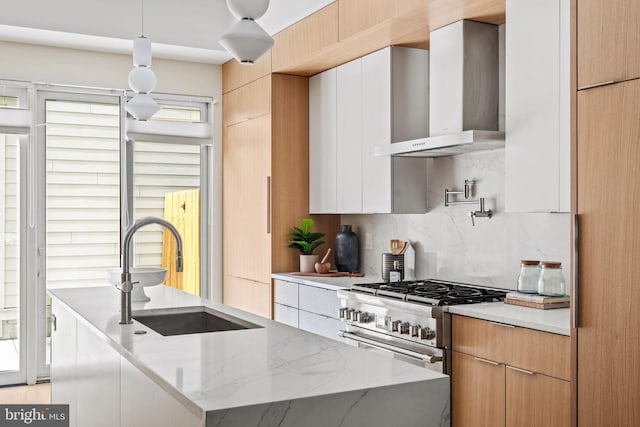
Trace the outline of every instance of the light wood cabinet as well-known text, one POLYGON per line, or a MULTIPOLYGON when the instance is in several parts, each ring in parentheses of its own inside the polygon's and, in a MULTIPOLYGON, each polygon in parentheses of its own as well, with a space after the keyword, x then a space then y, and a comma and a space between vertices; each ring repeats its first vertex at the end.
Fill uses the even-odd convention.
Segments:
POLYGON ((232 306, 267 318, 271 318, 272 309, 271 286, 269 282, 258 282, 228 275, 225 274, 224 278, 223 299, 224 304, 232 306))
POLYGON ((452 355, 452 420, 454 426, 495 427, 505 427, 505 365, 500 363, 454 351, 452 355))
MULTIPOLYGON (((640 255, 640 224, 634 211, 640 203, 640 123, 638 119, 638 101, 640 97, 640 79, 577 92, 577 201, 576 210, 579 222, 578 248, 579 274, 577 278, 578 296, 571 304, 578 309, 577 338, 577 417, 579 426, 625 426, 640 425, 640 395, 637 388, 640 383, 640 366, 638 362, 640 319, 636 304, 640 297, 638 282, 640 268, 637 259, 640 255)), ((594 3, 592 7, 606 15, 613 13, 594 3)), ((633 11, 633 2, 620 2, 628 5, 631 10, 618 10, 620 14, 633 11)), ((594 34, 599 34, 604 29, 593 29, 594 34)), ((605 40, 610 29, 605 28, 605 40)), ((614 30, 622 31, 624 26, 614 30)))
POLYGON ((570 212, 570 77, 569 68, 570 62, 569 45, 570 11, 569 0, 506 0, 507 21, 506 30, 506 89, 505 202, 505 209, 510 212, 570 212))
POLYGON ((507 366, 506 371, 506 426, 529 427, 570 426, 570 382, 528 371, 522 370, 507 366))
MULTIPOLYGON (((247 74, 236 79, 229 77, 224 81, 242 84, 236 88, 231 88, 223 94, 223 227, 223 303, 231 305, 270 318, 273 312, 271 272, 295 271, 299 270, 299 253, 287 247, 291 228, 309 215, 308 122, 308 78, 270 74, 247 83, 247 74)), ((326 233, 329 240, 339 229, 339 216, 314 216, 314 229, 326 233)), ((233 63, 223 65, 223 74, 238 71, 233 63)))
POLYGON ((608 1, 594 0, 579 0, 577 4, 576 20, 577 34, 577 68, 578 76, 577 87, 581 88, 606 82, 618 82, 640 77, 640 25, 638 25, 638 16, 640 16, 640 3, 636 0, 612 0, 608 1))
POLYGON ((570 337, 455 315, 452 321, 452 425, 457 427, 474 426, 505 426, 509 427, 532 426, 569 426, 571 410, 570 399, 570 369, 571 355, 570 337))
POLYGON ((375 146, 428 136, 428 53, 423 50, 397 47, 380 50, 310 78, 310 208, 312 212, 353 213, 422 213, 427 212, 426 159, 375 157, 375 146))
POLYGON ((266 115, 257 119, 245 121, 226 128, 226 137, 223 143, 223 177, 225 188, 223 203, 223 221, 229 234, 225 236, 223 248, 225 261, 224 266, 226 275, 264 283, 270 283, 271 266, 270 251, 271 242, 269 218, 270 202, 270 185, 271 175, 269 158, 271 154, 270 139, 270 117, 266 115))

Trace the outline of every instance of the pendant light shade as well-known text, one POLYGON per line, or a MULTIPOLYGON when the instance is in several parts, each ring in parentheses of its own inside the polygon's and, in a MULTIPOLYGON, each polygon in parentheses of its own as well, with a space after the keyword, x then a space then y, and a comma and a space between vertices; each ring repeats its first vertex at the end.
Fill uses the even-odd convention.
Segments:
POLYGON ((134 67, 130 72, 128 76, 128 82, 131 89, 138 93, 143 93, 147 94, 154 90, 156 85, 157 79, 155 74, 151 68, 147 67, 134 67))
POLYGON ((139 93, 127 102, 125 108, 135 119, 143 121, 149 120, 156 113, 160 110, 160 107, 150 95, 145 93, 139 93))
POLYGON ((135 39, 134 38, 133 58, 133 65, 137 67, 140 66, 150 67, 152 55, 151 42, 148 38, 142 36, 135 39))
POLYGON ((263 16, 269 5, 269 0, 227 0, 227 6, 231 13, 239 19, 250 18, 255 20, 263 16))
MULTIPOLYGON (((153 115, 159 111, 160 107, 154 99, 148 94, 155 89, 157 81, 156 75, 150 67, 152 62, 152 44, 150 40, 143 35, 133 40, 133 62, 134 68, 128 73, 128 81, 129 85, 136 95, 128 101, 125 107, 126 111, 138 120, 145 121, 151 119, 153 115)), ((144 35, 144 0, 141 0, 141 26, 142 32, 144 35)))
POLYGON ((252 64, 256 61, 274 45, 274 41, 272 37, 257 24, 253 19, 247 18, 243 18, 231 28, 231 30, 223 35, 220 40, 220 44, 240 62, 247 64, 252 64))
POLYGON ((245 64, 252 64, 256 61, 274 45, 274 40, 255 20, 264 15, 269 5, 269 0, 227 0, 227 5, 231 13, 241 19, 231 29, 220 38, 220 44, 239 62, 245 64))

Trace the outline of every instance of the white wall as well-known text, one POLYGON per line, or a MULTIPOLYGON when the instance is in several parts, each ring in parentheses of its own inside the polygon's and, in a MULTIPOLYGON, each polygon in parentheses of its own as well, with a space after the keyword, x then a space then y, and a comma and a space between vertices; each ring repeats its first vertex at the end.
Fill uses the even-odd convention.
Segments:
MULTIPOLYGON (((5 42, 0 42, 0 79, 15 80, 121 89, 128 88, 127 77, 132 65, 132 56, 107 53, 5 42)), ((158 59, 153 59, 152 66, 158 78, 156 92, 203 96, 209 96, 221 101, 221 67, 217 65, 158 59)), ((221 221, 222 161, 221 151, 222 141, 222 127, 217 125, 221 123, 221 102, 214 109, 214 220, 212 233, 214 237, 212 268, 214 276, 213 281, 212 298, 217 301, 221 301, 222 291, 221 285, 222 275, 221 251, 222 245, 220 237, 222 233, 221 221)))
POLYGON ((389 240, 396 238, 411 241, 416 253, 416 275, 418 279, 435 278, 487 286, 515 289, 521 259, 553 260, 562 262, 566 283, 569 284, 570 248, 570 215, 545 213, 520 214, 504 212, 505 202, 504 150, 469 154, 429 160, 428 180, 430 212, 419 215, 342 215, 341 224, 352 224, 360 239, 361 271, 380 277, 381 252, 389 252, 389 240), (486 209, 492 209, 495 213, 492 219, 478 218, 473 228, 468 212, 478 209, 477 205, 463 205, 444 207, 443 198, 444 189, 461 190, 465 179, 476 180, 475 197, 486 197, 486 209), (372 250, 365 250, 366 233, 371 233, 372 250))

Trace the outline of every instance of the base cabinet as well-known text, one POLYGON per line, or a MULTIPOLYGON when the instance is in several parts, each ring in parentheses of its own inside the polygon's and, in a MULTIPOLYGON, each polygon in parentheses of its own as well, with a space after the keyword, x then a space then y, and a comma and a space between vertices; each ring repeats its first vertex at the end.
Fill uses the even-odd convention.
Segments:
POLYGON ((571 424, 570 415, 570 337, 454 315, 453 319, 452 386, 452 427, 543 427, 550 426, 567 427, 571 424), (499 339, 492 340, 497 334, 499 339), (492 341, 495 345, 488 346, 492 341))
POLYGON ((339 332, 342 328, 342 323, 338 317, 340 303, 335 290, 328 289, 275 279, 274 284, 274 320, 307 331, 343 342, 345 341, 339 337, 339 332))
POLYGON ((203 416, 194 408, 189 408, 174 398, 124 358, 108 344, 107 339, 97 334, 55 299, 52 301, 52 311, 55 321, 52 331, 51 369, 51 399, 53 404, 69 404, 69 426, 74 427, 90 426, 95 427, 152 427, 173 426, 195 427, 204 425, 203 416))

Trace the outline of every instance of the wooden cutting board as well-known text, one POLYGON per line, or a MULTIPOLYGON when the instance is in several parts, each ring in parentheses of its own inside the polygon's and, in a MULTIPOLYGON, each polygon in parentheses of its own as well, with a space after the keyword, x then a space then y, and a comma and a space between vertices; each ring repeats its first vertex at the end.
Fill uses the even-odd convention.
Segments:
POLYGON ((361 273, 336 272, 324 273, 316 273, 296 272, 291 272, 292 275, 302 276, 323 277, 364 277, 365 275, 361 273))

